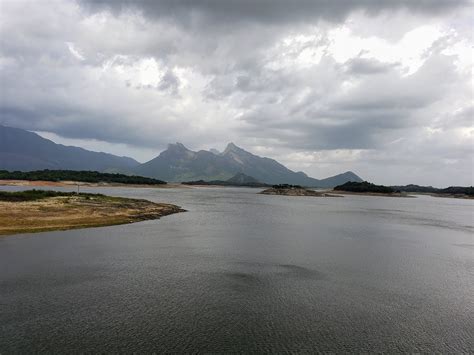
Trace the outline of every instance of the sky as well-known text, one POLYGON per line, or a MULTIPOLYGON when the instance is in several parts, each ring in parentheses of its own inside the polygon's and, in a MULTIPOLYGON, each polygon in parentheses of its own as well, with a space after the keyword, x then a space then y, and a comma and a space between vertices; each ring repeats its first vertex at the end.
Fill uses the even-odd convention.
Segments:
POLYGON ((339 0, 76 0, 0 0, 0 124, 34 131, 58 143, 129 156, 143 162, 156 156, 170 143, 181 142, 193 150, 216 148, 222 151, 229 141, 255 154, 274 158, 295 171, 303 170, 312 177, 322 178, 350 170, 369 181, 383 184, 474 185, 474 141, 473 2, 461 0, 339 0))

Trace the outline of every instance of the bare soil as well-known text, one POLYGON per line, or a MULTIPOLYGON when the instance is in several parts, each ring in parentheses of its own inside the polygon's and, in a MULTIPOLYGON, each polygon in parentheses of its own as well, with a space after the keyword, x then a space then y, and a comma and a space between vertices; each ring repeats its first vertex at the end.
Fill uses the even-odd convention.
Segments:
POLYGON ((80 196, 74 196, 46 198, 41 200, 24 202, 0 202, 0 235, 7 235, 21 233, 25 233, 93 227, 123 224, 146 220, 157 219, 163 216, 185 211, 178 206, 170 204, 154 203, 149 201, 105 196, 84 197, 80 196))

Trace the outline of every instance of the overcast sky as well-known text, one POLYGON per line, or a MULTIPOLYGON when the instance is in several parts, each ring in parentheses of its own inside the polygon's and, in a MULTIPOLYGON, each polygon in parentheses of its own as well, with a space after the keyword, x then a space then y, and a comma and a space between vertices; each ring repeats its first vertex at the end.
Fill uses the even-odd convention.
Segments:
POLYGON ((135 1, 129 0, 42 1, 0 0, 0 124, 36 131, 57 142, 133 157, 142 162, 154 157, 170 143, 178 141, 193 149, 223 148, 230 141, 256 154, 274 158, 295 170, 302 170, 314 177, 320 178, 351 170, 370 181, 387 184, 419 183, 438 186, 474 184, 473 163, 474 151, 473 35, 474 14, 472 2, 459 0, 340 0, 200 0, 135 1))

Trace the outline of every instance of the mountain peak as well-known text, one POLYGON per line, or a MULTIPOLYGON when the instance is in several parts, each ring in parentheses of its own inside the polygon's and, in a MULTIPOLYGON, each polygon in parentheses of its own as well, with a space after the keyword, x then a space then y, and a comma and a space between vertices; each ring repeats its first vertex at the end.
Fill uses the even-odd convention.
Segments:
POLYGON ((232 150, 236 148, 238 148, 233 142, 229 142, 225 149, 226 150, 232 150))
POLYGON ((230 142, 225 149, 223 153, 224 154, 231 152, 238 153, 242 152, 246 152, 245 150, 235 145, 234 143, 230 142))
POLYGON ((351 181, 361 182, 362 180, 358 175, 351 171, 347 171, 339 175, 354 179, 351 181))
POLYGON ((168 144, 168 150, 179 151, 186 151, 190 150, 186 148, 182 143, 177 142, 174 144, 168 144))
POLYGON ((168 144, 168 145, 167 149, 161 152, 159 156, 169 160, 187 158, 192 158, 196 153, 188 149, 181 143, 178 142, 174 144, 168 144))

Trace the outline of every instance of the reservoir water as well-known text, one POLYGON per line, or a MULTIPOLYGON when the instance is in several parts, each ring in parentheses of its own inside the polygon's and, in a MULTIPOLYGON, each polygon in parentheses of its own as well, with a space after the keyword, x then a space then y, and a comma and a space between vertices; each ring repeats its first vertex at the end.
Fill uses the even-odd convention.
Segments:
POLYGON ((118 226, 0 237, 0 353, 67 352, 254 352, 415 352, 474 353, 474 201, 423 196, 412 198, 349 196, 342 198, 293 197, 258 195, 258 189, 230 188, 168 189, 92 188, 82 190, 177 204, 189 211, 157 220, 118 226))

